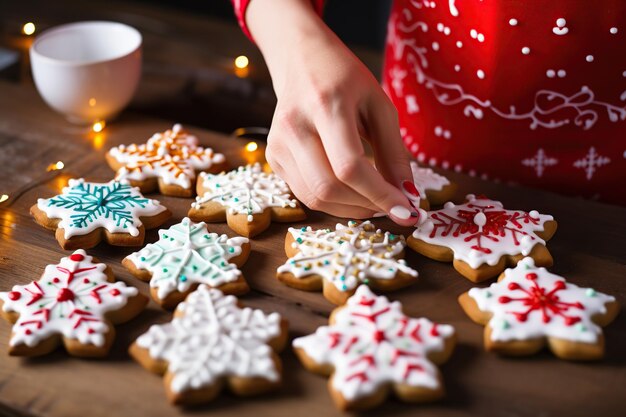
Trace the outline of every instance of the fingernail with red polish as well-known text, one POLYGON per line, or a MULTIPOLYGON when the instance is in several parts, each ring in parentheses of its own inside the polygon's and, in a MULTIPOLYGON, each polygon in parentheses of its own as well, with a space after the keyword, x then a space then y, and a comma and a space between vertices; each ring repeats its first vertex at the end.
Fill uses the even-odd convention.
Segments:
POLYGON ((421 198, 421 194, 413 182, 408 180, 404 180, 401 185, 403 193, 411 200, 415 198, 419 199, 421 198))

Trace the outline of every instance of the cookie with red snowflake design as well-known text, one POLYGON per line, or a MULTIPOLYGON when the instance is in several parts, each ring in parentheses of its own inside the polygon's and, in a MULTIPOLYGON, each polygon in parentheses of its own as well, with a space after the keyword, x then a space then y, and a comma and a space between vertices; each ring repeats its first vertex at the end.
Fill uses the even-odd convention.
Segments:
POLYGON ((196 173, 202 171, 216 173, 224 170, 227 166, 224 154, 216 153, 210 148, 199 147, 197 137, 186 132, 180 124, 175 124, 173 128, 162 133, 156 133, 144 144, 132 144, 128 146, 122 145, 111 148, 106 155, 107 162, 116 173, 116 180, 127 180, 134 186, 139 187, 142 192, 151 192, 158 189, 161 194, 184 197, 192 197, 195 191, 196 173))
POLYGON ((41 278, 26 285, 15 285, 9 292, 0 292, 0 314, 13 325, 9 346, 9 354, 17 356, 34 356, 43 355, 52 351, 62 343, 70 355, 81 357, 101 357, 108 353, 115 336, 113 325, 128 321, 141 312, 149 299, 138 292, 137 288, 127 286, 124 282, 115 281, 111 268, 86 254, 84 250, 77 250, 71 255, 61 259, 58 265, 48 265, 41 278))
POLYGON ((469 280, 475 282, 481 282, 497 276, 508 266, 515 266, 519 260, 526 256, 532 257, 538 266, 550 266, 554 263, 552 257, 545 244, 556 232, 557 224, 552 216, 538 213, 535 209, 529 212, 505 209, 501 202, 482 196, 477 197, 471 194, 466 197, 466 203, 458 205, 448 202, 442 209, 428 212, 426 218, 422 220, 407 241, 408 246, 424 256, 443 262, 452 262, 455 269, 469 280))
POLYGON ((604 337, 601 327, 609 324, 619 312, 619 305, 614 297, 598 292, 591 288, 582 288, 568 282, 562 277, 551 273, 542 267, 536 267, 533 259, 529 257, 520 261, 516 268, 504 271, 497 282, 486 288, 474 288, 458 297, 460 304, 472 320, 485 326, 484 339, 485 349, 503 354, 518 356, 534 354, 547 345, 557 357, 568 360, 594 360, 602 358, 604 354, 604 337))
POLYGON ((445 394, 440 374, 436 364, 445 363, 452 353, 455 343, 455 333, 453 327, 434 323, 424 318, 412 318, 405 315, 399 302, 390 302, 385 296, 376 296, 366 285, 361 285, 345 305, 334 310, 330 318, 330 325, 319 327, 314 334, 294 339, 293 344, 295 352, 305 367, 310 371, 330 377, 328 387, 332 398, 340 410, 362 410, 374 407, 382 403, 391 392, 406 402, 426 402, 439 399, 445 394))

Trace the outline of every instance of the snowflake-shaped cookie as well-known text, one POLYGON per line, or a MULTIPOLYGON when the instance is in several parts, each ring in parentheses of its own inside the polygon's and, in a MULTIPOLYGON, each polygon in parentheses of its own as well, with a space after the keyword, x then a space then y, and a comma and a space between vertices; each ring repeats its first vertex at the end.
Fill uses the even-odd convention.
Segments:
POLYGON ((239 237, 228 238, 228 236, 209 233, 205 223, 194 223, 185 217, 181 222, 166 229, 159 230, 159 240, 130 255, 124 259, 123 263, 136 277, 149 282, 154 300, 165 308, 172 308, 199 284, 204 284, 218 288, 229 294, 243 294, 249 290, 239 268, 247 259, 249 252, 249 242, 247 238, 239 237))
POLYGON ((264 172, 260 164, 241 166, 235 170, 217 175, 201 173, 198 183, 198 195, 189 212, 189 216, 196 221, 226 221, 231 229, 243 236, 252 237, 268 228, 271 220, 282 222, 292 222, 303 220, 306 216, 298 201, 293 197, 287 184, 277 174, 264 172))
POLYGON ((496 276, 504 270, 507 264, 514 265, 524 256, 531 256, 542 266, 552 266, 552 258, 545 246, 546 240, 550 239, 556 230, 556 223, 550 215, 541 214, 534 210, 529 212, 504 209, 502 203, 480 196, 468 195, 466 204, 456 205, 450 202, 445 204, 443 209, 428 212, 428 216, 416 229, 408 241, 408 245, 421 254, 440 261, 452 261, 455 269, 471 281, 479 282, 496 276))
POLYGON ((236 298, 201 284, 177 309, 173 320, 169 323, 153 326, 134 343, 130 350, 132 356, 147 369, 165 374, 166 391, 170 400, 177 405, 209 401, 218 394, 224 380, 228 379, 228 387, 237 394, 250 394, 249 389, 254 388, 254 394, 274 388, 281 382, 280 360, 274 352, 282 349, 286 341, 286 323, 282 323, 278 313, 265 314, 260 310, 239 307, 236 298), (255 384, 246 384, 253 377, 255 384))
POLYGON ((90 248, 98 244, 103 237, 109 244, 125 246, 142 245, 146 229, 157 227, 169 218, 171 213, 156 200, 145 198, 140 192, 138 188, 132 187, 126 182, 113 180, 107 183, 96 183, 86 182, 82 179, 70 179, 67 187, 63 187, 62 194, 48 199, 38 199, 37 204, 30 209, 37 222, 47 228, 56 229, 56 238, 64 249, 90 248), (99 229, 104 229, 104 236, 92 234, 99 229))
POLYGON ((410 162, 413 178, 413 182, 422 195, 426 196, 430 204, 437 205, 442 204, 452 198, 456 187, 445 177, 435 172, 430 168, 421 167, 414 161, 410 162))
POLYGON ((158 187, 162 194, 180 196, 192 196, 196 178, 196 172, 202 170, 209 170, 213 172, 220 172, 225 166, 225 158, 223 154, 216 153, 210 148, 199 147, 197 138, 184 131, 180 124, 176 124, 173 128, 162 133, 157 133, 150 138, 146 144, 134 144, 127 146, 121 145, 110 149, 107 155, 107 160, 112 168, 117 171, 116 180, 126 179, 146 192, 152 191, 158 187))
POLYGON ((418 272, 406 265, 404 259, 398 259, 404 254, 405 242, 403 237, 376 229, 370 221, 363 222, 349 221, 347 226, 337 223, 335 232, 329 229, 314 230, 310 227, 290 228, 286 238, 285 250, 290 257, 285 264, 278 268, 278 279, 290 286, 297 288, 311 290, 323 287, 324 297, 336 304, 343 304, 354 292, 358 285, 365 283, 381 290, 392 290, 411 284, 416 280, 418 272))
POLYGON ((337 308, 331 316, 330 325, 321 327, 313 334, 295 339, 292 344, 305 367, 314 372, 328 373, 330 367, 332 372, 329 388, 336 403, 342 410, 352 410, 363 406, 369 408, 384 400, 387 389, 393 385, 398 396, 411 401, 436 399, 444 394, 440 376, 435 364, 446 362, 454 347, 454 330, 451 326, 436 324, 424 318, 411 318, 404 315, 400 302, 390 302, 386 297, 374 295, 367 286, 361 285, 345 306, 337 308))
POLYGON ((474 288, 461 296, 459 300, 464 309, 473 320, 486 326, 485 333, 486 349, 516 355, 533 353, 541 349, 547 341, 552 351, 558 356, 565 359, 597 359, 603 356, 604 346, 601 325, 607 325, 620 310, 614 297, 598 292, 590 288, 581 288, 566 281, 563 277, 550 273, 544 267, 537 268, 532 258, 528 257, 520 261, 516 268, 506 270, 497 282, 486 288, 474 288))
POLYGON ((108 352, 114 337, 110 327, 110 319, 114 317, 120 322, 132 318, 142 310, 147 301, 135 288, 126 286, 122 281, 114 282, 112 273, 105 264, 93 262, 93 258, 86 254, 84 250, 77 250, 71 255, 61 259, 60 264, 47 266, 41 278, 26 285, 15 285, 10 292, 0 292, 2 315, 14 324, 10 341, 10 353, 16 355, 37 355, 47 353, 55 348, 62 339, 70 353, 79 356, 102 356, 108 352), (106 314, 116 312, 111 318, 106 314))

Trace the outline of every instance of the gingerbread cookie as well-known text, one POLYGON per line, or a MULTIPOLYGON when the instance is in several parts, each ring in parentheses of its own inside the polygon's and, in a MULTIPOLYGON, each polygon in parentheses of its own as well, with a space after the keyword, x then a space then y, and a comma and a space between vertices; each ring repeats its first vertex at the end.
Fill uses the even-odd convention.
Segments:
POLYGON ((504 271, 497 282, 486 288, 474 288, 458 297, 460 304, 471 319, 480 324, 485 325, 484 340, 486 350, 514 356, 530 355, 539 351, 547 344, 557 357, 569 360, 593 360, 602 358, 604 354, 604 339, 601 327, 609 324, 619 312, 619 306, 614 297, 596 291, 590 288, 582 288, 567 282, 564 278, 549 272, 544 268, 537 268, 533 259, 529 257, 521 260, 515 268, 504 271))
POLYGON ((139 293, 137 289, 115 280, 111 269, 82 250, 77 250, 71 255, 61 259, 60 264, 47 266, 41 278, 26 285, 15 285, 10 292, 0 292, 0 314, 14 325, 9 343, 9 354, 17 356, 35 356, 47 354, 55 349, 62 343, 70 355, 81 357, 101 357, 108 353, 115 337, 113 325, 128 321, 141 312, 149 300, 139 293))
MULTIPOLYGON (((430 168, 424 168, 419 166, 417 162, 411 161, 410 163, 413 176, 413 181, 419 190, 426 198, 430 204, 428 205, 441 205, 448 201, 453 197, 456 190, 456 185, 452 183, 445 177, 435 172, 430 168)), ((421 207, 427 209, 429 207, 421 207)))
POLYGON ((314 230, 310 227, 290 228, 286 236, 285 250, 289 260, 277 269, 277 279, 289 286, 308 291, 323 291, 324 296, 331 302, 338 305, 344 304, 362 282, 378 290, 385 291, 392 291, 409 285, 416 281, 418 273, 407 265, 403 258, 405 243, 404 237, 377 229, 370 221, 363 222, 349 221, 347 226, 337 223, 335 232, 329 229, 314 230))
POLYGON ((223 154, 216 153, 210 148, 205 148, 198 146, 198 139, 184 131, 180 124, 175 124, 173 128, 162 133, 157 133, 150 138, 147 143, 138 145, 134 144, 127 146, 121 145, 110 149, 106 156, 107 161, 111 168, 116 171, 116 180, 126 179, 134 186, 138 186, 143 192, 151 192, 158 189, 161 194, 173 196, 193 197, 197 171, 219 172, 226 168, 226 161, 223 154))
POLYGON ((198 195, 188 214, 193 221, 221 222, 226 221, 230 229, 243 236, 252 237, 267 229, 271 221, 284 222, 295 222, 305 219, 306 215, 299 202, 293 197, 289 188, 285 182, 275 174, 264 172, 260 164, 242 166, 233 171, 216 175, 201 173, 197 188, 198 195))
POLYGON ((504 209, 502 203, 480 196, 468 195, 466 204, 456 205, 450 202, 445 204, 443 209, 429 212, 426 219, 421 222, 407 241, 408 246, 425 256, 440 261, 453 262, 454 269, 473 282, 479 282, 495 277, 503 271, 507 265, 513 266, 525 256, 533 257, 539 266, 552 266, 553 260, 545 245, 555 232, 557 225, 552 216, 541 214, 534 210, 528 213, 522 211, 504 209))
POLYGON ((361 285, 345 305, 334 310, 330 318, 330 325, 321 327, 313 334, 295 339, 293 345, 296 354, 308 370, 331 378, 328 385, 331 396, 339 409, 351 411, 369 409, 382 403, 391 391, 402 400, 409 402, 426 402, 440 399, 445 394, 440 374, 435 364, 445 363, 454 349, 455 335, 452 326, 436 324, 425 318, 412 318, 405 315, 399 302, 390 302, 386 297, 374 295, 367 286, 361 285))
POLYGON ((167 397, 173 404, 190 405, 212 401, 226 385, 236 395, 246 396, 260 394, 277 388, 281 384, 282 365, 277 353, 283 349, 287 341, 287 322, 276 313, 266 314, 259 310, 239 306, 236 298, 201 284, 196 291, 190 294, 184 302, 179 305, 171 322, 159 325, 154 325, 131 345, 130 355, 146 369, 152 372, 165 375, 164 380, 167 397))
POLYGON ((82 179, 70 179, 67 187, 63 188, 62 194, 48 199, 41 199, 29 209, 38 224, 55 231, 55 235, 62 248, 68 250, 93 248, 102 240, 114 246, 139 246, 143 244, 146 229, 158 227, 171 217, 170 211, 156 200, 148 199, 141 194, 138 188, 132 187, 125 181, 111 181, 107 183, 94 183, 86 182, 82 179))
POLYGON ((164 308, 172 309, 200 284, 205 284, 219 289, 228 294, 239 295, 248 292, 249 288, 239 268, 247 260, 250 250, 248 238, 238 237, 228 238, 228 236, 208 232, 206 223, 194 223, 185 217, 181 222, 165 230, 159 230, 159 240, 126 257, 122 263, 134 276, 144 281, 149 281, 153 299, 164 308))

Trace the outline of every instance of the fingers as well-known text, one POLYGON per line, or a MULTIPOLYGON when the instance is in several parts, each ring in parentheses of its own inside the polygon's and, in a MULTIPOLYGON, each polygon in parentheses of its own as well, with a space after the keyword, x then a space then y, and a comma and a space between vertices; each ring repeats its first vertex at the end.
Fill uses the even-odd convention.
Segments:
POLYGON ((372 212, 379 212, 380 208, 352 189, 344 184, 336 177, 328 160, 324 149, 317 134, 311 133, 309 137, 294 139, 291 143, 289 148, 295 161, 295 166, 298 170, 302 178, 306 180, 307 185, 316 199, 323 203, 330 203, 365 208, 372 212))
POLYGON ((357 219, 370 218, 374 215, 376 210, 373 210, 354 205, 337 203, 326 201, 319 198, 317 193, 309 187, 309 181, 306 181, 298 168, 299 165, 293 157, 288 152, 280 151, 279 158, 269 145, 266 151, 266 159, 274 171, 282 178, 286 180, 295 196, 304 204, 308 207, 315 210, 323 211, 334 216, 340 217, 357 219))
POLYGON ((396 107, 382 91, 374 92, 366 104, 363 123, 367 138, 374 152, 376 167, 387 181, 395 185, 400 185, 406 180, 413 181, 412 172, 410 166, 410 157, 401 137, 396 107))
POLYGON ((320 120, 316 125, 329 161, 335 175, 340 181, 360 194, 389 215, 398 224, 409 226, 414 224, 416 220, 416 214, 408 200, 398 188, 399 184, 390 184, 366 159, 360 137, 358 133, 356 116, 349 111, 342 111, 342 109, 333 109, 329 112, 324 112, 320 120))

